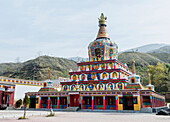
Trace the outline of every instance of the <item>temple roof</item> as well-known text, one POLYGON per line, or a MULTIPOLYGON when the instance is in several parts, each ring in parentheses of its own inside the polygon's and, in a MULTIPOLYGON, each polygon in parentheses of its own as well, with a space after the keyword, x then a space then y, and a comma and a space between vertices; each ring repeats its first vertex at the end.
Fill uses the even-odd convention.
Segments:
POLYGON ((140 84, 127 84, 129 85, 125 86, 125 89, 136 89, 134 90, 138 89, 142 89, 142 85, 140 84))

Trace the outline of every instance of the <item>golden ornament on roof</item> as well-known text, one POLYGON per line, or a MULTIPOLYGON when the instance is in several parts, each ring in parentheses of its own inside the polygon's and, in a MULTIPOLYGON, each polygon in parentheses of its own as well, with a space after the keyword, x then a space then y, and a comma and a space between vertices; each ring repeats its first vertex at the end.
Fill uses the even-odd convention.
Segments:
POLYGON ((98 18, 99 20, 99 25, 103 24, 106 25, 106 21, 107 17, 104 17, 104 14, 102 12, 100 18, 98 18))

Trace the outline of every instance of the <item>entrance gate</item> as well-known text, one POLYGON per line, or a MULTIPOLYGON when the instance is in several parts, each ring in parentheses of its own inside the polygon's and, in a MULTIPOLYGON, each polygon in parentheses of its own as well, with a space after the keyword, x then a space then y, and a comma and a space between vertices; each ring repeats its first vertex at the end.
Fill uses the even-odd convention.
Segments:
POLYGON ((70 97, 70 106, 73 107, 78 107, 79 105, 79 94, 71 94, 70 97))
POLYGON ((123 110, 134 110, 133 100, 133 96, 131 95, 124 95, 123 98, 123 110))

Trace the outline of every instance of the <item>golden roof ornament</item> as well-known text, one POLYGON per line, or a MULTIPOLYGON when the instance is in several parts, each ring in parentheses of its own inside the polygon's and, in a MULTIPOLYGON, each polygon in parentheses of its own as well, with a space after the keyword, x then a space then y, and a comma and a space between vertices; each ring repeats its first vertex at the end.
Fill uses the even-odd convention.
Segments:
POLYGON ((150 75, 150 73, 148 73, 148 84, 151 84, 150 75))
POLYGON ((107 17, 104 17, 104 14, 102 12, 100 18, 98 18, 99 20, 99 27, 101 25, 105 25, 106 27, 106 21, 107 17))
POLYGON ((102 12, 100 18, 98 18, 99 20, 99 27, 100 27, 98 32, 97 37, 96 39, 105 38, 109 38, 106 28, 107 24, 106 26, 106 21, 107 17, 104 17, 104 15, 102 12))
POLYGON ((136 73, 135 68, 135 61, 136 60, 132 59, 132 73, 135 74, 136 73))
POLYGON ((50 68, 48 66, 48 74, 47 79, 50 79, 50 68))

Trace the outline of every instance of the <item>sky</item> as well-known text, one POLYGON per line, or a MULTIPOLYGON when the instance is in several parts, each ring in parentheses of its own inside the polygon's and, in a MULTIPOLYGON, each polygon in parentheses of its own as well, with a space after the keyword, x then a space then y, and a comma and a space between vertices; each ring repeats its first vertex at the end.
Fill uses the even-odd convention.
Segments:
POLYGON ((93 41, 96 37, 99 28, 98 25, 98 19, 103 12, 107 19, 107 30, 110 38, 118 44, 120 51, 148 44, 157 43, 161 43, 170 44, 170 0, 0 0, 0 63, 11 62, 16 62, 18 61, 23 62, 28 60, 33 59, 41 55, 47 55, 55 57, 78 57, 76 56, 84 57, 88 56, 87 48, 89 43, 93 41))

